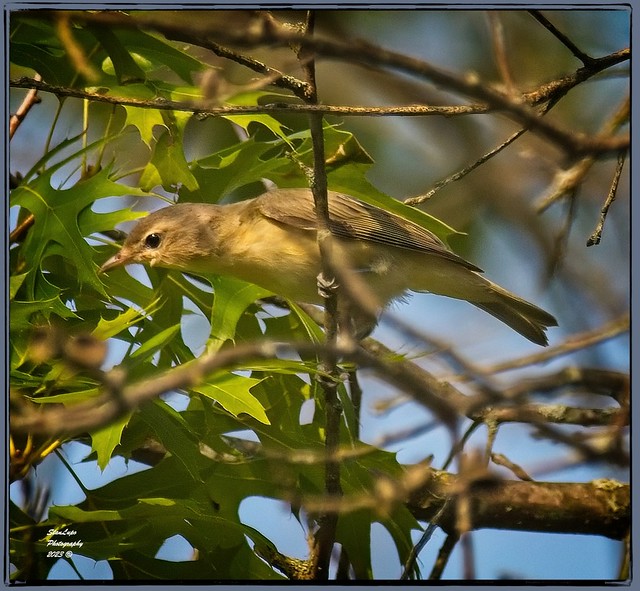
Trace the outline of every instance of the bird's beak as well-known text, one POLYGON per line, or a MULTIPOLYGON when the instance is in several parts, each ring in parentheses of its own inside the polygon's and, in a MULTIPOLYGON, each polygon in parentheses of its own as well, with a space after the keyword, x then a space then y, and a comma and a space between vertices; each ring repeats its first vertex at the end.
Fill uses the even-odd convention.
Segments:
POLYGON ((106 261, 99 269, 98 274, 104 273, 112 269, 125 264, 126 260, 122 256, 122 251, 119 251, 118 253, 106 261))

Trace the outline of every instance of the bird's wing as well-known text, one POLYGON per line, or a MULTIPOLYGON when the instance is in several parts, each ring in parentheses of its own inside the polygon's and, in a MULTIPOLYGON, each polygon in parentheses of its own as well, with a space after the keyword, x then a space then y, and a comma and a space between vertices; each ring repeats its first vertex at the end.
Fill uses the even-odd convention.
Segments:
MULTIPOLYGON (((391 246, 437 255, 458 263, 474 271, 481 272, 479 268, 454 253, 434 234, 421 226, 392 213, 357 200, 346 195, 329 191, 328 195, 329 201, 330 229, 333 234, 343 238, 370 241, 391 246)), ((276 189, 262 195, 256 199, 256 204, 263 215, 278 222, 307 230, 317 230, 317 219, 313 197, 310 190, 290 189, 276 189)))

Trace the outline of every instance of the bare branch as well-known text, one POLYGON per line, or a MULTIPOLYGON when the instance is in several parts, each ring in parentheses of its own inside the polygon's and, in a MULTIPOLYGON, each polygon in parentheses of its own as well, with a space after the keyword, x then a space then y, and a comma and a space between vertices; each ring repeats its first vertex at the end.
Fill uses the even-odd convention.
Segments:
POLYGON ((605 341, 618 336, 629 330, 630 315, 626 314, 596 329, 571 336, 559 345, 550 347, 545 350, 513 360, 494 364, 484 367, 483 371, 490 374, 502 372, 545 362, 550 360, 605 341))
MULTIPOLYGON (((542 212, 555 202, 568 195, 574 195, 579 186, 583 183, 584 179, 597 160, 591 155, 583 158, 578 161, 568 169, 559 171, 555 176, 551 187, 538 201, 536 208, 538 213, 542 212)), ((612 116, 605 122, 598 134, 603 137, 607 137, 613 134, 623 125, 628 121, 630 110, 630 98, 628 95, 612 116)), ((620 153, 617 158, 620 159, 620 153)))
POLYGON ((563 44, 586 66, 591 65, 594 61, 594 59, 580 50, 565 34, 560 31, 538 10, 530 10, 529 13, 548 30, 563 44))
POLYGON ((609 192, 602 208, 599 222, 594 231, 587 241, 587 246, 591 246, 599 244, 600 242, 605 221, 610 207, 616 197, 618 185, 622 172, 626 158, 626 150, 619 155, 617 165, 609 192))
POLYGON ((528 393, 538 393, 547 394, 562 389, 580 390, 590 395, 598 395, 607 396, 619 403, 621 407, 627 406, 630 392, 630 380, 629 375, 624 373, 597 369, 568 366, 552 374, 522 380, 504 391, 504 399, 515 400, 521 398, 528 393))
MULTIPOLYGON (((19 126, 26 116, 29 111, 34 105, 42 101, 38 96, 38 92, 36 88, 32 88, 27 94, 15 114, 12 115, 10 119, 9 132, 9 139, 13 137, 19 126)), ((40 82, 41 78, 38 74, 33 78, 34 82, 40 82)))
MULTIPOLYGON (((623 539, 629 527, 630 505, 630 493, 629 486, 613 480, 599 480, 587 483, 530 482, 494 479, 478 482, 469 488, 473 529, 489 528, 554 533, 569 531, 584 534, 599 535, 614 539, 623 539)), ((415 517, 423 521, 428 521, 436 515, 446 500, 459 489, 460 483, 457 477, 448 473, 433 470, 428 485, 417 490, 409 500, 408 506, 415 517)), ((455 533, 455 510, 448 510, 440 519, 441 526, 447 533, 455 533)))
MULTIPOLYGON (((297 44, 303 49, 321 56, 357 63, 371 67, 395 70, 419 77, 457 93, 477 99, 551 141, 573 156, 592 153, 605 155, 627 148, 629 144, 629 134, 615 137, 591 137, 569 130, 540 118, 536 111, 529 108, 523 101, 483 83, 474 76, 461 76, 434 66, 430 63, 360 41, 324 38, 316 35, 311 37, 281 26, 276 26, 263 18, 253 27, 248 27, 239 31, 228 27, 207 27, 205 31, 196 23, 190 23, 188 33, 192 39, 216 37, 234 45, 249 47, 268 45, 279 46, 297 44)), ((134 17, 114 12, 87 12, 70 12, 71 18, 81 22, 92 22, 115 27, 155 29, 171 39, 175 34, 184 35, 185 31, 180 24, 148 15, 138 15, 134 17)), ((629 59, 630 51, 626 49, 606 57, 597 59, 582 68, 579 78, 589 77, 613 65, 629 59)), ((38 11, 39 18, 57 14, 38 11)), ((562 87, 564 92, 573 85, 570 81, 562 87)))
POLYGON ((483 155, 470 165, 458 171, 435 183, 431 189, 425 194, 405 199, 404 203, 408 205, 414 206, 430 199, 440 190, 446 186, 461 179, 498 154, 504 149, 510 145, 528 130, 523 128, 513 134, 498 146, 483 155))
POLYGON ((449 117, 488 113, 489 109, 486 105, 406 105, 378 107, 370 106, 366 107, 317 104, 275 103, 260 105, 234 105, 220 106, 168 100, 160 97, 153 99, 140 99, 107 95, 78 88, 48 84, 36 78, 22 77, 10 80, 9 85, 14 88, 27 88, 52 93, 59 97, 69 97, 122 106, 129 106, 146 109, 173 110, 192 113, 203 116, 247 115, 253 114, 276 113, 317 114, 347 116, 430 116, 435 115, 449 117))
MULTIPOLYGON (((604 426, 614 424, 621 411, 617 409, 608 408, 602 409, 572 407, 563 405, 522 404, 514 407, 493 408, 489 407, 477 414, 477 418, 484 422, 497 424, 510 422, 531 423, 537 424, 542 423, 571 424, 586 426, 604 426)), ((628 424, 628 414, 623 420, 623 424, 628 424)))
POLYGON ((523 468, 516 464, 510 461, 507 457, 502 454, 492 453, 491 456, 491 460, 496 464, 507 468, 519 479, 525 481, 532 481, 533 479, 526 472, 523 468))
POLYGON ((429 580, 440 580, 443 572, 452 554, 455 547, 459 540, 459 536, 455 533, 449 533, 446 538, 441 547, 429 577, 429 580))

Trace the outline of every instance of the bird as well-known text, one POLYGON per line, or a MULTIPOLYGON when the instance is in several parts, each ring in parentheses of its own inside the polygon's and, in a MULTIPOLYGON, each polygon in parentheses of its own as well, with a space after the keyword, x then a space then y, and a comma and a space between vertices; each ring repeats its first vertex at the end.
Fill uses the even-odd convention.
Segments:
MULTIPOLYGON (((228 204, 196 203, 179 203, 156 210, 140 220, 130 232, 120 250, 99 268, 100 274, 133 263, 178 270, 197 275, 211 274, 232 276, 260 286, 269 291, 290 300, 312 304, 323 304, 316 279, 323 266, 317 236, 319 226, 312 190, 297 188, 275 188, 251 199, 228 204)), ((558 324, 553 315, 485 278, 481 269, 455 253, 431 231, 401 216, 342 193, 328 190, 329 229, 332 239, 332 259, 341 263, 375 295, 376 310, 365 309, 339 296, 339 318, 348 318, 353 332, 360 338, 370 334, 383 310, 393 301, 402 300, 409 292, 427 292, 467 301, 495 317, 532 342, 545 347, 548 343, 546 329, 558 324)))

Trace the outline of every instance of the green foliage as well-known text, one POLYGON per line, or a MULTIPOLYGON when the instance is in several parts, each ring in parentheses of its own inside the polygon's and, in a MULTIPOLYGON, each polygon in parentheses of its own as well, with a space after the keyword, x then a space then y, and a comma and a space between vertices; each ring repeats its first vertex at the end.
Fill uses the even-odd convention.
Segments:
POLYGON ((84 238, 95 231, 108 230, 111 223, 127 221, 137 216, 128 210, 122 210, 118 217, 92 212, 88 209, 96 199, 109 196, 144 194, 140 191, 109 180, 109 168, 87 179, 82 179, 69 188, 61 190, 52 187, 52 175, 56 169, 46 171, 27 184, 22 184, 12 192, 10 205, 22 207, 35 217, 35 222, 21 248, 20 255, 27 274, 25 282, 26 297, 37 300, 42 291, 37 288, 45 280, 41 275, 43 262, 50 256, 61 256, 76 268, 78 284, 86 284, 106 296, 103 285, 96 275, 97 269, 92 260, 91 249, 84 238), (91 232, 86 228, 91 225, 91 232))
MULTIPOLYGON (((197 160, 188 160, 184 147, 187 115, 136 107, 116 107, 126 115, 113 119, 109 136, 87 146, 77 146, 81 136, 51 144, 46 154, 34 154, 34 162, 13 164, 28 169, 10 195, 17 224, 32 214, 35 221, 10 247, 11 390, 24 401, 45 407, 56 404, 70 405, 94 399, 104 388, 100 376, 73 365, 61 350, 35 356, 32 339, 37 326, 55 327, 67 338, 83 333, 108 342, 113 362, 133 385, 193 361, 201 349, 218 350, 265 336, 277 339, 322 340, 320 328, 293 303, 291 312, 274 315, 258 301, 269 292, 230 278, 193 278, 161 270, 118 270, 99 276, 96 269, 117 249, 105 232, 130 223, 141 215, 136 209, 160 205, 164 189, 182 201, 217 201, 233 198, 238 189, 257 194, 265 177, 282 186, 305 186, 308 182, 300 164, 311 165, 311 142, 302 116, 296 130, 271 116, 230 117, 226 125, 239 124, 249 133, 248 140, 214 148, 197 160), (139 133, 137 153, 149 155, 142 167, 103 161, 105 147, 114 148, 134 127, 139 133), (194 342, 185 320, 194 315, 209 329, 205 342, 194 342), (108 197, 113 209, 99 214, 93 204, 108 197), (136 187, 122 181, 137 177, 136 187)), ((13 502, 10 508, 10 549, 15 578, 45 579, 54 561, 44 559, 50 528, 72 526, 84 544, 73 552, 97 560, 107 560, 116 579, 145 580, 228 579, 279 580, 283 576, 255 555, 253 544, 272 545, 267 535, 242 523, 238 509, 245 498, 256 496, 285 500, 320 498, 324 490, 324 426, 316 359, 277 359, 246 363, 231 372, 214 372, 184 393, 190 398, 186 409, 173 405, 172 398, 154 400, 91 433, 91 459, 103 470, 116 455, 131 461, 141 445, 152 439, 166 451, 159 462, 93 489, 86 483, 84 502, 51 508, 46 519, 37 523, 13 502), (155 557, 165 540, 179 533, 198 551, 190 561, 168 562, 155 557), (250 430, 261 444, 257 451, 231 434, 250 430), (301 424, 302 403, 315 399, 314 419, 301 424)), ((205 66, 180 45, 137 30, 122 31, 79 25, 72 28, 73 37, 96 77, 91 84, 112 96, 145 99, 199 99, 201 92, 191 76, 205 66)), ((372 161, 351 134, 329 125, 325 126, 329 186, 406 215, 446 238, 452 229, 375 191, 364 178, 372 161)), ((84 81, 70 62, 53 22, 17 15, 11 21, 12 65, 37 71, 51 84, 84 87, 84 81)), ((402 561, 409 555, 411 530, 420 527, 400 504, 380 514, 373 508, 343 513, 338 521, 338 540, 347 549, 358 577, 372 577, 369 539, 372 522, 380 521, 391 533, 402 561)), ((347 500, 369 496, 378 477, 400 478, 403 470, 392 456, 359 443, 353 418, 343 424, 342 439, 349 448, 363 451, 342 462, 341 479, 347 500)), ((231 103, 255 104, 265 93, 255 92, 228 98, 231 103)), ((85 120, 85 132, 103 128, 100 113, 93 113, 85 120)), ((51 113, 51 137, 64 123, 51 113)), ((341 384, 341 399, 348 404, 348 392, 341 384)))

